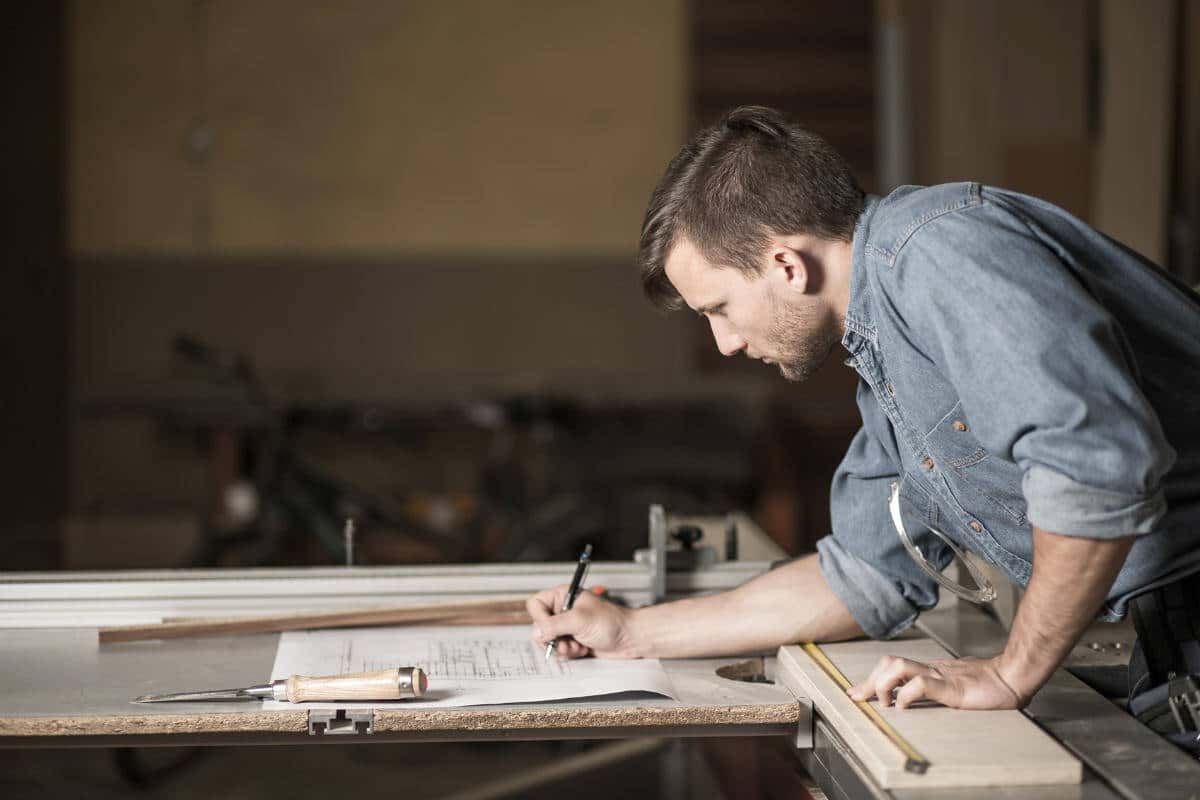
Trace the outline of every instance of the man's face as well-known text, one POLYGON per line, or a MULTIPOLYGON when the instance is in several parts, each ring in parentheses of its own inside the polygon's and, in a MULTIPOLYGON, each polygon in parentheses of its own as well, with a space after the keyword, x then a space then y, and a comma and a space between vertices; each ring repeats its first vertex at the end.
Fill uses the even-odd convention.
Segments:
POLYGON ((765 254, 762 273, 754 277, 734 268, 719 268, 711 265, 691 242, 684 238, 674 245, 664 265, 668 278, 687 304, 707 319, 719 351, 728 357, 743 351, 746 356, 776 365, 784 378, 790 381, 803 381, 822 365, 841 338, 835 318, 818 299, 788 283, 795 276, 765 254))

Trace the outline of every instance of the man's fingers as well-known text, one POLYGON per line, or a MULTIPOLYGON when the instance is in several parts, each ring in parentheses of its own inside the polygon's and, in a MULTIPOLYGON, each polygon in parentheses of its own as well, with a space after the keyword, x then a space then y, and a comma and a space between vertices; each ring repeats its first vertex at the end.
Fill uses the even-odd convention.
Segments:
POLYGON ((557 655, 561 657, 571 659, 584 657, 589 654, 589 649, 585 647, 573 639, 568 638, 559 641, 556 650, 557 655))
POLYGON ((895 702, 897 708, 904 709, 921 700, 927 700, 947 705, 953 705, 950 701, 953 690, 950 684, 945 680, 931 675, 919 675, 910 680, 896 693, 895 702))
POLYGON ((571 635, 578 629, 579 625, 578 615, 573 611, 553 615, 535 619, 533 625, 533 638, 543 644, 547 644, 553 639, 571 635))
POLYGON ((936 674, 927 666, 919 662, 892 656, 885 656, 876 666, 869 677, 864 681, 851 687, 848 692, 852 699, 859 701, 868 700, 873 694, 884 707, 892 704, 894 691, 918 677, 930 677, 936 674))
POLYGON ((526 609, 533 617, 554 615, 561 607, 562 599, 568 589, 564 584, 549 589, 543 590, 526 599, 526 609))
POLYGON ((536 622, 541 619, 547 618, 553 615, 550 607, 544 603, 540 596, 536 595, 526 599, 525 603, 526 609, 532 619, 536 622))
POLYGON ((909 681, 896 692, 895 701, 897 708, 906 708, 913 703, 926 697, 927 683, 927 679, 923 676, 917 676, 909 681))
POLYGON ((526 609, 533 622, 531 636, 534 640, 544 644, 554 637, 557 633, 547 633, 556 623, 552 622, 557 613, 557 609, 561 607, 561 598, 566 590, 565 585, 544 590, 526 599, 526 609))
MULTIPOLYGON (((570 611, 559 611, 568 592, 566 584, 550 589, 544 590, 526 600, 526 607, 532 619, 531 638, 544 647, 553 639, 559 639, 555 652, 562 658, 579 658, 593 653, 592 645, 606 641, 604 637, 607 630, 604 623, 604 611, 610 608, 607 602, 589 593, 580 593, 570 611), (589 644, 576 641, 580 636, 589 644)), ((614 621, 608 619, 610 628, 614 621)))
POLYGON ((876 695, 885 706, 893 700, 898 708, 907 708, 923 699, 953 708, 987 709, 1020 708, 1027 700, 1017 694, 1000 673, 995 659, 964 659, 932 661, 926 664, 888 656, 879 662, 869 678, 847 691, 854 700, 864 701, 876 695))
POLYGON ((881 705, 890 706, 893 701, 893 691, 921 673, 915 668, 924 666, 901 658, 894 658, 876 680, 874 691, 876 697, 881 705))
POLYGON ((892 656, 883 656, 866 679, 851 687, 848 692, 855 701, 865 701, 875 692, 875 688, 888 670, 892 669, 894 662, 900 660, 892 656))
POLYGON ((872 694, 877 678, 881 675, 882 671, 888 667, 893 659, 893 656, 883 656, 866 679, 854 685, 848 690, 848 694, 856 701, 864 701, 872 694))
POLYGON ((568 624, 573 620, 563 620, 569 615, 573 616, 571 611, 548 618, 546 626, 535 622, 535 629, 534 638, 539 644, 546 645, 553 639, 558 639, 554 653, 558 657, 568 659, 582 658, 590 654, 590 648, 582 645, 570 635, 576 630, 578 626, 568 624), (540 639, 538 634, 542 634, 540 639))
POLYGON ((548 609, 537 596, 531 596, 525 600, 525 607, 531 618, 535 620, 550 615, 548 609))

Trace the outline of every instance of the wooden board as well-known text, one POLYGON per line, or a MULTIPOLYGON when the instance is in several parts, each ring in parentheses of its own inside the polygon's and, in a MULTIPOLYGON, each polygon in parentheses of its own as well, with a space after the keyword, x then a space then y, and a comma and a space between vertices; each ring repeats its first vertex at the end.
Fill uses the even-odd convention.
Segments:
MULTIPOLYGON (((885 789, 970 787, 1080 783, 1082 776, 1082 764, 1019 711, 964 711, 938 706, 922 706, 902 710, 878 707, 881 715, 932 764, 923 775, 904 771, 905 757, 799 646, 786 646, 778 652, 779 677, 797 695, 811 697, 815 711, 837 731, 877 783, 885 789)), ((881 657, 889 654, 922 661, 949 657, 946 651, 931 639, 908 639, 885 642, 852 642, 821 646, 825 653, 852 683, 866 678, 881 657)))

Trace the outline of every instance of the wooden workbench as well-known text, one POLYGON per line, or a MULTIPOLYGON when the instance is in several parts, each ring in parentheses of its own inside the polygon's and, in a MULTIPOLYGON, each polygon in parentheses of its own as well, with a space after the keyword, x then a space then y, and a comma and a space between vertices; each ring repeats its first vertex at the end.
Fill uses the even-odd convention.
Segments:
MULTIPOLYGON (((190 744, 310 741, 308 708, 264 711, 257 702, 182 703, 145 705, 129 702, 136 696, 190 688, 217 688, 256 684, 268 679, 279 634, 174 640, 98 645, 95 629, 0 630, 0 746, 190 744)), ((373 713, 371 734, 381 740, 438 740, 620 738, 638 735, 683 736, 794 734, 805 723, 811 729, 810 706, 782 686, 721 678, 715 670, 739 659, 663 661, 678 695, 676 700, 645 694, 527 705, 434 709, 380 708, 373 713)))

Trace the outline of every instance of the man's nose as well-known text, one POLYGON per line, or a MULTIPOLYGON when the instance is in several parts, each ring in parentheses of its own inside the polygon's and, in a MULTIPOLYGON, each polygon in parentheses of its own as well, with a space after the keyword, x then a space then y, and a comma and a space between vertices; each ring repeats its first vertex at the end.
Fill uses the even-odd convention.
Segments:
POLYGON ((718 349, 724 356, 733 356, 745 349, 748 343, 726 323, 719 318, 710 318, 710 326, 718 349))

